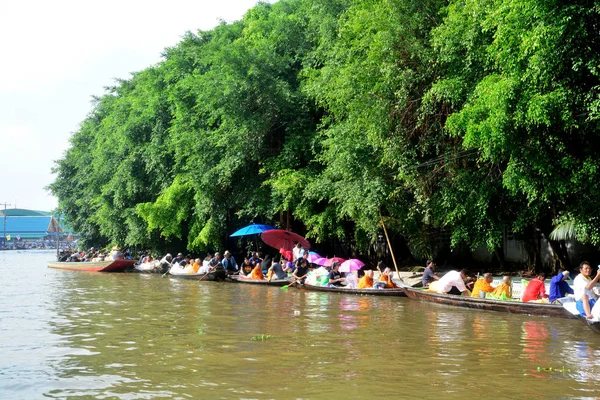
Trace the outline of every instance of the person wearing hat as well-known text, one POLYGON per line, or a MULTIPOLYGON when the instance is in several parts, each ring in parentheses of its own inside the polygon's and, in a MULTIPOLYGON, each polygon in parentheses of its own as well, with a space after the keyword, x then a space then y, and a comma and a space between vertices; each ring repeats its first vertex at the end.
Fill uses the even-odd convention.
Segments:
POLYGON ((550 282, 549 295, 549 300, 551 303, 560 298, 564 297, 568 294, 574 294, 574 291, 569 285, 566 281, 569 279, 569 271, 563 268, 560 268, 557 274, 552 278, 550 282))
POLYGON ((233 274, 238 272, 238 267, 236 263, 235 259, 227 249, 224 253, 224 259, 222 260, 222 264, 227 274, 233 274))

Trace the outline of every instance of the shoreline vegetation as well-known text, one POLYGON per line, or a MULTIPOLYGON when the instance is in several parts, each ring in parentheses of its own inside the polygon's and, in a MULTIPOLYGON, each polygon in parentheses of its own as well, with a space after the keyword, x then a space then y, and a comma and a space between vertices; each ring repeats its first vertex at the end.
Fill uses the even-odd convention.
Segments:
POLYGON ((71 146, 53 169, 57 179, 48 187, 59 200, 58 211, 83 238, 82 247, 116 245, 165 251, 184 248, 197 253, 226 248, 248 250, 254 243, 227 237, 232 231, 253 221, 299 232, 328 253, 344 256, 358 254, 373 261, 386 256, 382 222, 386 225, 396 257, 405 265, 415 265, 430 257, 453 265, 474 263, 470 252, 483 247, 492 255, 487 270, 538 270, 562 266, 572 269, 580 262, 569 253, 570 242, 588 244, 587 260, 597 259, 600 240, 600 160, 595 149, 600 148, 600 36, 600 13, 593 3, 549 3, 541 0, 507 1, 375 0, 281 0, 273 4, 259 3, 239 21, 220 24, 210 31, 187 32, 178 44, 164 51, 162 61, 117 82, 93 102, 93 108, 70 140, 71 146), (504 260, 507 233, 521 241, 528 259, 519 266, 504 260), (551 259, 543 261, 542 246, 549 247, 551 259))

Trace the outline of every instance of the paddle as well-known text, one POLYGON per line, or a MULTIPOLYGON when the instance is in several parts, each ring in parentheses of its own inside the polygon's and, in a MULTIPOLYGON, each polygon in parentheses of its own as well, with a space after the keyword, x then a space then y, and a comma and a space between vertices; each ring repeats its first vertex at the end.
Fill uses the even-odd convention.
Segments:
POLYGON ((303 279, 308 275, 306 273, 305 275, 297 279, 293 282, 287 285, 281 287, 282 290, 287 290, 290 286, 295 284, 302 280, 303 279))
POLYGON ((211 267, 207 273, 198 280, 201 281, 220 264, 216 264, 215 266, 211 267))

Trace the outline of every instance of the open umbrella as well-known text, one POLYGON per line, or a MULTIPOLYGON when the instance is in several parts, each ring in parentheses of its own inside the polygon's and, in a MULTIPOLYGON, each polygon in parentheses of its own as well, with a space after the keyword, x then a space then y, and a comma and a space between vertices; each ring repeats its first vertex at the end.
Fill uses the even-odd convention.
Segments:
POLYGON ((323 265, 324 266, 333 266, 331 265, 335 262, 339 262, 341 263, 345 261, 345 259, 338 257, 334 257, 332 258, 328 258, 323 265))
POLYGON ((285 259, 289 261, 293 261, 293 254, 292 250, 288 250, 284 248, 280 248, 280 253, 285 259))
POLYGON ((320 256, 320 255, 315 252, 309 252, 307 258, 310 263, 315 263, 316 260, 323 257, 320 256))
POLYGON ((361 269, 361 267, 365 265, 363 262, 357 259, 350 259, 341 263, 339 270, 341 272, 351 272, 356 271, 361 269))
POLYGON ((321 257, 314 260, 313 263, 322 266, 324 266, 328 259, 326 258, 321 257))
POLYGON ((295 233, 285 230, 275 229, 271 229, 273 230, 268 230, 262 233, 261 237, 263 241, 268 245, 274 248, 278 249, 282 248, 288 250, 292 250, 295 245, 299 243, 306 249, 310 248, 310 243, 303 237, 295 233))
POLYGON ((250 235, 258 234, 263 232, 266 231, 275 229, 276 228, 269 225, 259 224, 252 224, 238 230, 232 234, 231 233, 230 237, 250 235))

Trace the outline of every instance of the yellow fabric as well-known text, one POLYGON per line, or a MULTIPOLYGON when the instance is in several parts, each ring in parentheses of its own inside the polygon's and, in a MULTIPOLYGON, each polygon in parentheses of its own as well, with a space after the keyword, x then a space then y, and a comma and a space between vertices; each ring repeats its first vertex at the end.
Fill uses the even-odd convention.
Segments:
POLYGON ((358 281, 357 288, 358 289, 372 288, 373 286, 373 278, 369 276, 365 275, 358 281))
POLYGON ((389 275, 383 274, 382 274, 379 279, 380 282, 386 282, 386 288, 398 288, 398 286, 394 283, 389 275))
POLYGON ((271 280, 274 274, 274 271, 270 269, 269 269, 267 273, 267 279, 270 280, 271 280))
POLYGON ((193 266, 192 264, 188 264, 184 269, 183 272, 189 274, 195 273, 194 272, 193 266))
POLYGON ((475 284, 472 291, 471 297, 479 298, 480 294, 479 293, 480 291, 488 293, 492 293, 495 289, 483 278, 479 278, 475 283, 475 284))
POLYGON ((194 263, 192 269, 194 274, 197 273, 201 266, 199 263, 195 262, 194 263))
POLYGON ((503 293, 506 297, 511 297, 510 289, 510 285, 509 285, 505 283, 502 283, 494 289, 492 293, 493 295, 498 296, 502 296, 503 293))
POLYGON ((251 279, 256 279, 263 280, 264 278, 260 265, 257 265, 252 271, 252 272, 250 276, 251 279))

